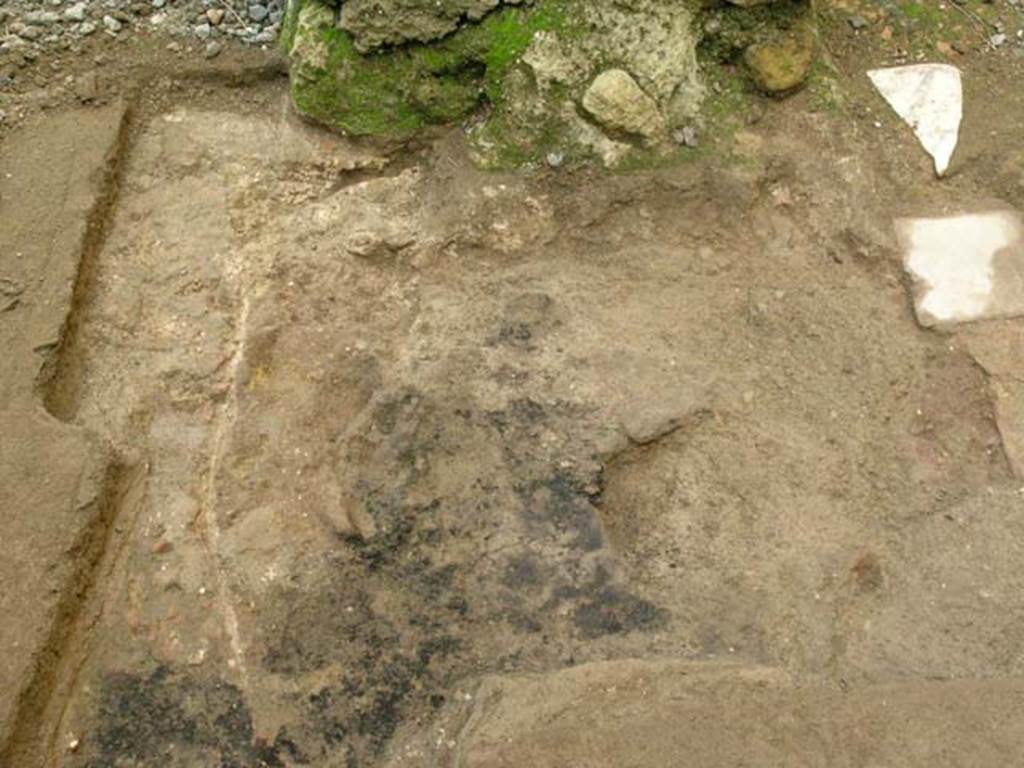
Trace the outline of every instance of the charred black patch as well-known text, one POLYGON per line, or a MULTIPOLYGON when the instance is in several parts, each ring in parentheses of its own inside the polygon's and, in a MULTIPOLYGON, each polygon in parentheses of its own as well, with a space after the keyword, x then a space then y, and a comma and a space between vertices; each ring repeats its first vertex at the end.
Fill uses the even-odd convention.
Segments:
POLYGON ((423 512, 430 512, 432 507, 408 507, 402 504, 400 499, 383 497, 374 493, 368 493, 364 501, 366 512, 374 522, 376 532, 368 538, 353 536, 345 539, 371 570, 376 570, 392 560, 397 552, 401 551, 415 530, 419 518, 423 512))
POLYGON ((613 586, 608 586, 598 590, 583 600, 576 609, 574 615, 574 623, 584 637, 590 639, 612 634, 621 634, 636 630, 648 631, 663 625, 668 617, 667 612, 648 601, 613 586))
POLYGON ((411 656, 402 652, 398 638, 377 637, 368 646, 369 650, 338 684, 321 690, 308 698, 308 720, 324 743, 325 754, 342 749, 346 755, 347 764, 354 766, 367 764, 383 751, 408 710, 418 706, 435 708, 443 704, 445 697, 441 677, 432 662, 439 662, 439 668, 445 668, 448 656, 458 653, 461 643, 457 638, 440 635, 421 643, 411 656))
POLYGON ((666 612, 634 594, 618 578, 613 554, 606 551, 596 503, 601 496, 601 466, 574 437, 576 426, 594 415, 578 405, 516 398, 499 410, 477 411, 467 401, 444 403, 423 394, 403 391, 378 403, 367 434, 354 437, 340 452, 369 523, 360 535, 345 538, 312 569, 323 583, 281 586, 273 625, 264 624, 259 631, 265 669, 280 675, 324 673, 324 686, 303 701, 302 728, 289 735, 314 764, 374 765, 405 718, 442 707, 457 686, 482 673, 513 670, 563 659, 565 646, 606 636, 662 626, 666 612), (487 458, 476 474, 462 471, 479 450, 487 458))
POLYGON ((516 589, 535 586, 541 582, 542 576, 540 566, 535 557, 529 553, 513 556, 509 561, 506 568, 503 583, 510 588, 516 589))
POLYGON ((488 412, 487 416, 490 423, 502 435, 535 426, 545 420, 546 414, 544 407, 530 398, 521 398, 511 401, 506 409, 488 412))
POLYGON ((505 324, 501 327, 494 341, 496 343, 529 349, 533 338, 533 332, 529 323, 521 322, 513 322, 505 324))
POLYGON ((585 484, 568 471, 556 469, 549 475, 518 488, 524 516, 533 525, 545 525, 551 527, 557 534, 569 536, 574 547, 586 552, 598 550, 604 546, 604 539, 597 512, 584 488, 585 484))
POLYGON ((276 768, 285 766, 278 753, 283 744, 269 745, 258 743, 254 736, 251 715, 239 688, 216 678, 201 678, 160 665, 148 676, 115 673, 106 677, 99 695, 98 716, 99 728, 87 766, 94 768, 128 764, 163 765, 216 765, 222 768, 276 768))
POLYGON ((367 606, 367 596, 357 591, 347 595, 333 586, 329 589, 315 590, 281 589, 277 596, 274 614, 279 618, 272 624, 261 628, 264 651, 262 662, 265 669, 272 673, 286 675, 311 672, 325 667, 336 659, 338 644, 355 642, 370 628, 374 627, 374 619, 367 606))

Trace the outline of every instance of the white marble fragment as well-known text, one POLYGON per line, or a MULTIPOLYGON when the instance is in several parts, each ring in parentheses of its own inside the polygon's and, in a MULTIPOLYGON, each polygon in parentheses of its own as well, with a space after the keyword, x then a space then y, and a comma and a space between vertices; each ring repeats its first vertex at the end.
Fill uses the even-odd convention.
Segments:
POLYGON ((915 310, 922 325, 929 326, 1024 314, 1024 228, 1019 217, 1011 211, 995 211, 938 218, 897 219, 896 228, 902 249, 904 267, 915 283, 915 310))
POLYGON ((867 73, 875 87, 903 120, 912 128, 923 147, 933 158, 937 175, 942 176, 946 171, 958 141, 958 134, 962 116, 962 89, 960 72, 955 66, 941 64, 920 64, 872 70, 867 73))

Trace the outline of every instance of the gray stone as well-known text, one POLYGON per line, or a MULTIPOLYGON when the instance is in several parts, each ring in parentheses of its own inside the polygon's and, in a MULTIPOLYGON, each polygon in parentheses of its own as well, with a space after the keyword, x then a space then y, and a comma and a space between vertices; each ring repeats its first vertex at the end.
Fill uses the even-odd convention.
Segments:
POLYGON ((251 20, 258 23, 262 22, 269 16, 269 10, 265 5, 259 4, 252 4, 248 6, 248 15, 251 20))
POLYGON ((193 32, 196 37, 203 40, 209 39, 212 33, 212 29, 210 23, 202 23, 194 26, 193 32))
POLYGON ((251 37, 251 41, 256 44, 262 44, 271 43, 275 41, 277 37, 277 33, 275 30, 268 28, 251 37))
POLYGON ((117 34, 123 27, 123 23, 114 17, 109 15, 105 15, 102 20, 105 27, 108 31, 117 34))
POLYGON ((92 22, 86 21, 81 24, 78 28, 79 35, 86 36, 93 34, 97 30, 97 25, 92 22))
POLYGON ((25 23, 40 26, 47 26, 60 22, 60 15, 52 11, 33 11, 24 14, 23 19, 25 23))
POLYGON ((20 37, 26 40, 34 41, 38 39, 43 35, 43 31, 38 27, 21 24, 16 27, 12 27, 12 30, 20 37))
POLYGON ((80 2, 70 6, 64 10, 63 15, 64 19, 68 21, 79 22, 84 21, 87 16, 87 12, 86 3, 80 2))
POLYGON ((654 138, 665 132, 665 124, 656 104, 639 86, 630 74, 618 68, 602 72, 589 87, 583 97, 583 107, 603 126, 612 131, 638 135, 648 138, 654 138))
POLYGON ((673 132, 673 138, 676 143, 689 148, 694 148, 698 146, 697 130, 692 126, 688 125, 678 129, 673 132))

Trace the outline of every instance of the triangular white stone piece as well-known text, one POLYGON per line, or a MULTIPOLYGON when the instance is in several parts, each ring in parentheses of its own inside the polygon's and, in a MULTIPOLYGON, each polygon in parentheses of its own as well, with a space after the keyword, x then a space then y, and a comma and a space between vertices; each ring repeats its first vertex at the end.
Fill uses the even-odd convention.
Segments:
POLYGON ((933 157, 936 172, 940 177, 944 174, 957 143, 962 114, 962 89, 960 71, 954 66, 942 64, 922 64, 872 70, 867 73, 876 88, 897 113, 914 131, 925 150, 933 157))

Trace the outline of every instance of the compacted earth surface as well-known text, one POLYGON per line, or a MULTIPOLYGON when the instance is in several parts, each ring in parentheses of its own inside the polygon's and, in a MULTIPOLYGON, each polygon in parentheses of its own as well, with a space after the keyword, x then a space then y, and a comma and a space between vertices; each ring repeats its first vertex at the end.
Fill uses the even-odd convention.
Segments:
POLYGON ((1017 48, 973 39, 929 50, 963 69, 965 101, 960 143, 946 179, 936 180, 928 157, 870 86, 864 71, 908 57, 909 45, 864 7, 820 7, 823 63, 809 86, 782 101, 732 88, 734 70, 715 71, 700 145, 660 168, 614 172, 588 167, 481 171, 470 161, 463 127, 442 128, 403 145, 345 139, 300 121, 290 107, 284 69, 274 53, 240 45, 187 63, 160 38, 105 42, 107 52, 55 70, 47 53, 25 64, 4 109, 20 118, 0 135, 0 762, 3 768, 334 766, 1003 766, 1024 763, 1024 319, 922 327, 894 225, 896 219, 1024 208, 1024 61, 1017 48))

